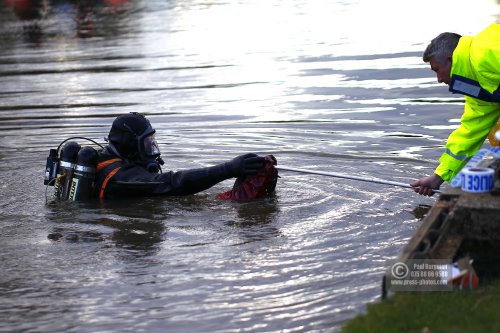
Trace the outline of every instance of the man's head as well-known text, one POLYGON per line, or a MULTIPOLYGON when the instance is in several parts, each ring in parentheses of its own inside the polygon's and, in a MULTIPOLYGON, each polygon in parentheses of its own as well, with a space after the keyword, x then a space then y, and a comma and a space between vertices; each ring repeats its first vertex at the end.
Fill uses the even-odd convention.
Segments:
POLYGON ((155 132, 150 123, 143 115, 135 112, 118 116, 113 123, 108 136, 109 141, 121 156, 144 166, 153 172, 156 167, 159 169, 158 163, 163 164, 160 158, 160 151, 154 136, 155 132))
POLYGON ((436 73, 437 79, 439 83, 444 83, 449 85, 451 80, 450 73, 452 62, 452 56, 455 49, 458 44, 461 35, 454 33, 444 32, 433 39, 424 52, 423 57, 423 62, 429 62, 432 70, 436 73))

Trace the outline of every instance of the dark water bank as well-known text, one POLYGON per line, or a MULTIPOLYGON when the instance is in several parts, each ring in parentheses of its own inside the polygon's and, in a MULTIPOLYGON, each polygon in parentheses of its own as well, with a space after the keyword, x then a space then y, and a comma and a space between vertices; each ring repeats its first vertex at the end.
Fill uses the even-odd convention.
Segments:
POLYGON ((456 290, 452 292, 408 293, 397 294, 391 299, 381 303, 370 304, 366 314, 358 316, 353 320, 348 322, 342 330, 343 333, 362 333, 366 332, 375 333, 382 332, 386 333, 399 332, 419 333, 424 332, 448 332, 465 333, 470 332, 485 333, 498 331, 500 327, 500 321, 498 317, 500 294, 500 281, 490 281, 481 286, 477 291, 462 291, 456 290))

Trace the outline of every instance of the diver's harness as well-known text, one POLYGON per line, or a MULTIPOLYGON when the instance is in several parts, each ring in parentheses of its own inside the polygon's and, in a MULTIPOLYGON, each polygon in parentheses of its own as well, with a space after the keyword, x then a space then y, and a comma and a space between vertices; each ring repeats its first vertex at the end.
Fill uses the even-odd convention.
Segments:
POLYGON ((113 159, 106 160, 101 162, 97 164, 97 171, 101 171, 103 169, 107 168, 105 177, 103 180, 99 190, 99 198, 100 200, 104 199, 105 195, 105 191, 108 183, 111 179, 121 168, 121 166, 116 166, 117 164, 119 165, 124 161, 120 158, 111 158, 113 159))
POLYGON ((83 147, 75 141, 69 141, 76 139, 81 139, 89 141, 101 148, 104 148, 101 144, 91 139, 84 137, 71 137, 62 141, 57 149, 50 149, 45 169, 44 182, 47 192, 48 186, 55 186, 55 198, 64 201, 79 201, 88 199, 93 196, 96 189, 96 172, 108 167, 112 167, 107 173, 103 181, 100 189, 98 195, 100 199, 104 198, 106 186, 111 178, 119 171, 120 167, 113 167, 116 162, 122 162, 122 158, 115 158, 98 163, 98 154, 96 150, 89 146, 83 147))

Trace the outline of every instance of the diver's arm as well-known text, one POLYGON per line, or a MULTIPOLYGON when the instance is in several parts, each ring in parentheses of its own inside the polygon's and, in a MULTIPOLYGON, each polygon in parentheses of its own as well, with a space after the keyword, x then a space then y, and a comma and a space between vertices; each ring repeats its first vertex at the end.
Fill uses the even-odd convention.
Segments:
MULTIPOLYGON (((172 172, 170 178, 170 183, 168 195, 179 196, 194 194, 205 190, 226 179, 232 178, 225 165, 225 163, 211 167, 194 169, 172 172)), ((161 194, 162 190, 157 193, 154 194, 161 194)))
POLYGON ((174 172, 171 171, 155 175, 147 172, 144 168, 130 165, 121 169, 111 181, 109 187, 109 194, 113 196, 139 196, 156 195, 179 196, 194 194, 207 189, 224 180, 235 177, 246 175, 256 174, 264 165, 264 157, 260 157, 255 154, 246 154, 237 157, 230 161, 217 165, 209 167, 185 170, 174 172))
POLYGON ((181 171, 176 172, 171 174, 171 178, 170 182, 171 188, 169 195, 187 195, 197 193, 207 189, 224 180, 235 177, 246 175, 256 174, 264 165, 264 158, 260 157, 255 154, 246 154, 237 157, 230 161, 215 166, 181 171))

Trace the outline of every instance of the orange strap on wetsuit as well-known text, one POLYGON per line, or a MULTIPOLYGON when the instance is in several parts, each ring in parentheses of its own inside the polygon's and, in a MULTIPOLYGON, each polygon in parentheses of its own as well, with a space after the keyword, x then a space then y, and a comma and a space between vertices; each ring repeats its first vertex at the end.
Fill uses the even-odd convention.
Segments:
POLYGON ((102 162, 98 163, 97 167, 97 171, 99 171, 111 164, 117 162, 122 161, 122 159, 118 158, 114 158, 112 159, 106 160, 102 162))
MULTIPOLYGON (((121 167, 116 167, 109 172, 103 181, 99 194, 100 201, 104 199, 105 191, 107 185, 110 179, 119 171, 121 167)), ((120 162, 123 160, 119 158, 115 158, 113 159, 108 160, 98 163, 97 167, 97 171, 99 171, 108 166, 116 162, 120 162)))

